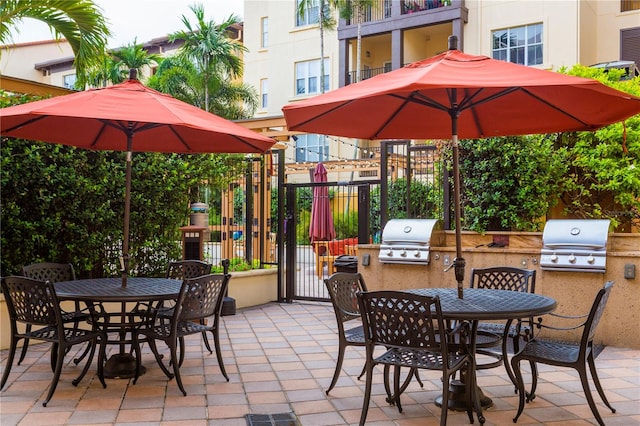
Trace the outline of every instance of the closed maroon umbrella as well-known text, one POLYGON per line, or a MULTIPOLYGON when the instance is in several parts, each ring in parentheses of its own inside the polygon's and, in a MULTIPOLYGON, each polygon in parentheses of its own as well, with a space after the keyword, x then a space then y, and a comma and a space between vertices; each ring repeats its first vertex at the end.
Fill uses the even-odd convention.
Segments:
POLYGON ((576 77, 480 56, 469 55, 457 50, 454 36, 450 40, 450 50, 430 58, 410 64, 402 68, 304 100, 288 104, 282 108, 289 130, 374 140, 383 139, 451 139, 453 151, 454 199, 456 242, 456 256, 454 263, 460 298, 462 294, 464 275, 464 261, 461 248, 461 228, 458 138, 475 138, 569 131, 594 130, 640 113, 640 98, 615 90, 595 80, 576 77))
MULTIPOLYGON (((334 225, 330 204, 328 186, 315 186, 313 190, 313 197, 311 215, 310 219, 309 234, 311 242, 318 241, 329 241, 334 239, 336 235, 334 225)), ((327 183, 327 173, 326 169, 322 163, 318 163, 314 171, 314 183, 327 183)))
POLYGON ((88 90, 58 97, 0 109, 0 132, 2 136, 28 139, 61 144, 90 149, 126 151, 126 175, 122 279, 125 287, 128 270, 130 193, 132 152, 194 153, 265 153, 275 141, 230 121, 145 86, 136 79, 133 69, 129 80, 120 84, 105 88, 88 90))

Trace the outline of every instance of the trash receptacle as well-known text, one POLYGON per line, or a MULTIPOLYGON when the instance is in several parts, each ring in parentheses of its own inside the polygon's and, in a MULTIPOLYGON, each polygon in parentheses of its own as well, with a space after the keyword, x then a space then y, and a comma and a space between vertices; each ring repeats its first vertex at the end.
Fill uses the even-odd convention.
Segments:
POLYGON ((357 256, 345 255, 340 255, 335 259, 333 264, 336 272, 356 273, 358 265, 358 260, 357 256))

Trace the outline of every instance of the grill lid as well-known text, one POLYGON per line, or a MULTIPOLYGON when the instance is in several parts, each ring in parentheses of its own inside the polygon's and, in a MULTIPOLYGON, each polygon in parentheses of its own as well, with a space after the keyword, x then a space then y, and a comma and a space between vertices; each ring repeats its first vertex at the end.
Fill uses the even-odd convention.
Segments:
POLYGON ((436 219, 392 219, 387 222, 382 234, 382 241, 380 246, 379 261, 383 263, 418 264, 429 264, 430 247, 442 245, 444 238, 441 222, 436 219))
POLYGON ((544 270, 553 270, 587 272, 604 272, 606 268, 606 249, 610 220, 600 220, 562 219, 547 221, 543 234, 543 247, 541 251, 540 267, 544 270))

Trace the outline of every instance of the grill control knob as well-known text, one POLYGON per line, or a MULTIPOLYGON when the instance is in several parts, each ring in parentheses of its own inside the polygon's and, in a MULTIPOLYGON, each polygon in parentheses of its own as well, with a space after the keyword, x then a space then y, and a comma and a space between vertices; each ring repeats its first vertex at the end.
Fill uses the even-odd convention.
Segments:
POLYGON ((407 253, 405 249, 403 249, 400 255, 402 256, 400 257, 406 257, 407 255, 407 253))
POLYGON ((421 257, 421 254, 419 250, 416 250, 414 253, 414 257, 419 258, 421 257))
POLYGON ((550 258, 551 262, 557 263, 558 259, 558 256, 554 253, 553 253, 550 258))
POLYGON ((393 251, 392 249, 388 249, 387 254, 387 256, 392 257, 393 257, 393 251))
POLYGON ((596 263, 595 262, 595 259, 593 255, 591 253, 587 258, 587 263, 592 264, 596 263))
POLYGON ((576 263, 576 257, 573 253, 569 256, 568 261, 573 264, 576 263))

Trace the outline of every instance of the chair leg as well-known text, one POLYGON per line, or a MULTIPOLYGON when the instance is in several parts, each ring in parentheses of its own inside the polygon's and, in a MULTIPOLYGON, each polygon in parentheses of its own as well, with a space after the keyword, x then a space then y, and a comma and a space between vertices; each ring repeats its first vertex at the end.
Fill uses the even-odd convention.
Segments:
MULTIPOLYGON (((333 388, 337 382, 342 367, 344 355, 346 347, 341 341, 339 341, 338 356, 336 361, 336 365, 333 377, 330 385, 326 391, 327 396, 333 388)), ((365 373, 366 365, 362 372, 365 373)), ((362 373, 358 378, 359 380, 362 375, 362 373)))
POLYGON ((593 352, 587 358, 587 359, 592 377, 596 388, 602 400, 609 409, 614 413, 617 411, 611 406, 606 397, 603 389, 600 383, 595 364, 595 361, 593 357, 593 352))
POLYGON ((524 410, 525 400, 525 394, 524 383, 522 375, 520 368, 520 359, 516 356, 511 359, 512 370, 513 370, 516 381, 517 393, 519 397, 519 401, 518 410, 513 420, 514 424, 518 419, 524 410))
MULTIPOLYGON (((207 336, 206 331, 202 331, 202 338, 204 341, 205 346, 207 350, 208 350, 210 354, 212 353, 212 349, 209 343, 208 337, 207 336)), ((206 325, 206 319, 202 318, 204 319, 200 319, 200 324, 202 325, 206 325)))
POLYGON ((90 349, 90 345, 87 345, 84 350, 82 354, 78 357, 73 360, 73 362, 77 365, 87 356, 91 348, 90 349))
POLYGON ((79 385, 78 384, 86 374, 88 370, 93 359, 93 358, 95 351, 97 342, 97 338, 95 338, 89 342, 88 346, 90 347, 90 352, 86 363, 81 373, 77 378, 72 381, 72 384, 75 386, 79 385))
POLYGON ((586 366, 582 366, 582 368, 576 368, 579 374, 585 396, 587 400, 589 406, 596 420, 600 426, 606 426, 600 415, 595 402, 592 395, 589 384, 587 376, 586 366))
POLYGON ((176 342, 172 342, 170 346, 171 359, 173 360, 173 367, 174 375, 177 384, 180 390, 183 394, 184 397, 187 393, 183 386, 179 370, 180 366, 176 359, 177 355, 176 342))
POLYGON ((42 405, 46 407, 51 398, 54 393, 58 383, 62 368, 64 360, 64 356, 66 348, 62 345, 58 344, 54 344, 51 351, 55 348, 57 353, 54 374, 50 387, 49 391, 45 400, 42 405))
MULTIPOLYGON (((404 384, 401 386, 400 383, 400 372, 401 368, 398 366, 394 366, 394 394, 395 396, 394 401, 398 409, 399 413, 402 413, 401 398, 401 394, 402 392, 400 387, 405 387, 404 384)), ((411 369, 407 376, 409 381, 413 373, 411 369)))
MULTIPOLYGON (((100 338, 100 344, 98 358, 98 366, 97 371, 98 377, 104 389, 107 387, 106 383, 104 379, 104 366, 106 355, 107 335, 103 333, 100 338)), ((140 356, 137 357, 137 362, 140 362, 140 356)), ((139 368, 139 365, 136 367, 139 368)), ((135 373, 138 374, 138 371, 135 373)))
POLYGON ((14 359, 17 347, 17 344, 20 339, 12 336, 10 345, 10 349, 8 357, 6 362, 5 367, 0 385, 0 390, 3 389, 6 383, 9 376, 14 359))
POLYGON ((228 383, 229 379, 229 378, 226 372, 221 352, 221 348, 220 346, 218 330, 214 330, 216 331, 212 331, 212 332, 214 339, 214 343, 216 351, 216 355, 220 370, 228 383))
MULTIPOLYGON (((23 346, 22 347, 20 356, 18 360, 17 365, 20 365, 21 363, 24 359, 26 355, 29 344, 29 340, 28 338, 24 338, 23 346)), ((25 327, 25 334, 27 334, 31 332, 31 328, 32 328, 31 324, 27 324, 25 327)))
POLYGON ((446 374, 445 370, 443 370, 443 374, 442 378, 443 388, 441 408, 441 416, 440 425, 445 426, 447 422, 448 407, 449 395, 449 385, 451 376, 446 374))
POLYGON ((538 377, 538 373, 537 364, 534 362, 530 360, 529 362, 530 364, 532 380, 532 385, 530 393, 526 396, 525 394, 527 402, 532 402, 535 398, 535 392, 537 388, 538 377))
POLYGON ((366 366, 366 378, 365 391, 359 426, 365 426, 367 416, 371 393, 372 386, 373 366, 373 362, 369 360, 372 354, 367 350, 368 354, 367 355, 368 360, 366 366))

